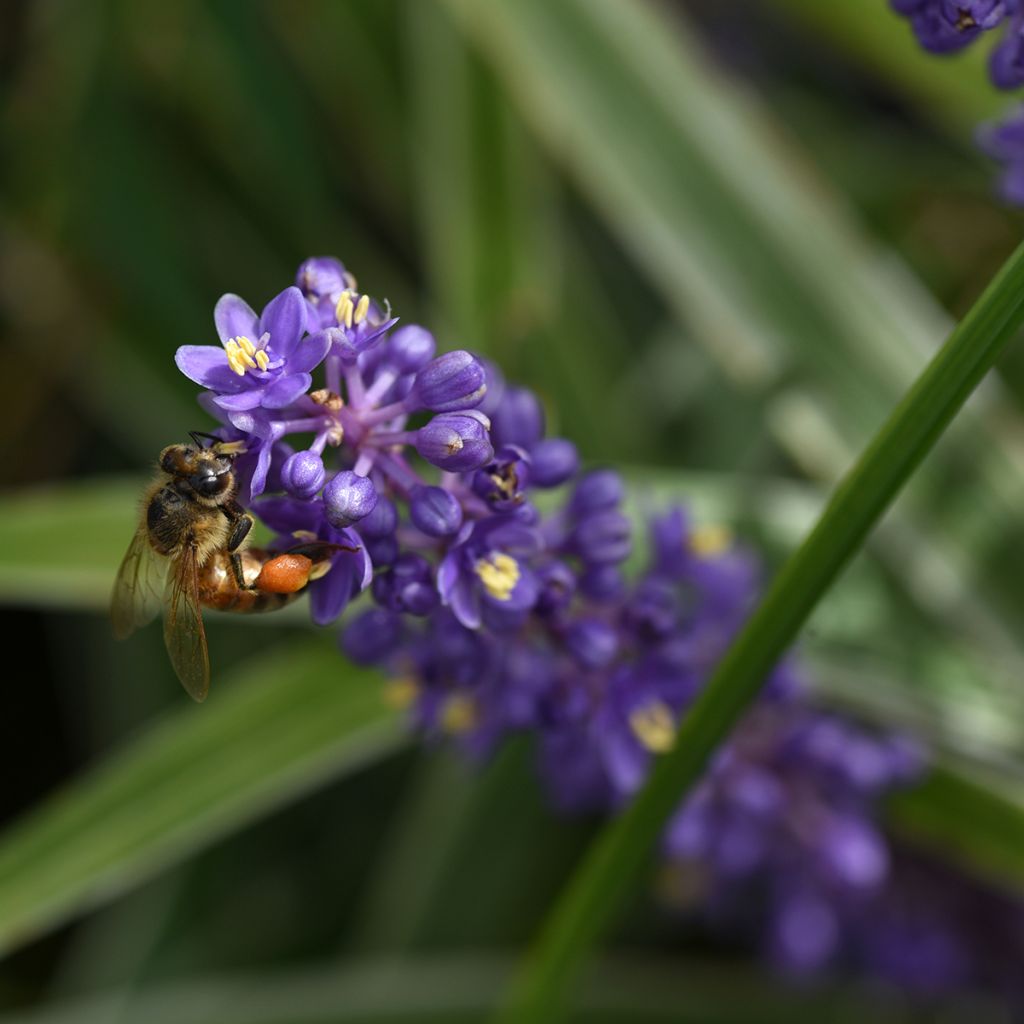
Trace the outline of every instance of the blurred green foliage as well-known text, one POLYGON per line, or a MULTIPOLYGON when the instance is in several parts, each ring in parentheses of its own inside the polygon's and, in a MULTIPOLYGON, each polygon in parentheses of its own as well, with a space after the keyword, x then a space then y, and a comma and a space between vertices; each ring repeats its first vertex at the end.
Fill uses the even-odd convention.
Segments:
MULTIPOLYGON (((864 18, 862 0, 742 4, 494 0, 28 2, 0 9, 0 315, 7 371, 0 466, 0 588, 10 649, 32 654, 33 672, 12 671, 3 733, 4 813, 35 812, 0 838, 0 935, 31 919, 33 931, 99 908, 0 964, 0 1000, 18 1020, 159 1020, 172 1000, 179 1020, 477 1019, 589 838, 591 822, 555 822, 527 781, 529 752, 515 747, 483 771, 430 751, 398 752, 386 729, 356 767, 323 725, 385 715, 374 686, 285 616, 270 629, 220 620, 211 625, 216 687, 208 708, 186 708, 153 630, 115 648, 101 613, 146 469, 161 446, 206 423, 170 360, 176 345, 210 340, 212 303, 226 290, 260 303, 310 254, 335 254, 406 320, 430 324, 445 344, 474 347, 544 394, 552 421, 593 461, 630 465, 650 504, 671 495, 691 498, 701 519, 728 521, 775 560, 796 543, 832 481, 1020 236, 1021 220, 990 196, 991 170, 970 146, 971 125, 999 108, 975 61, 928 59, 883 6, 864 18), (279 758, 261 755, 279 724, 279 758), (404 990, 434 994, 403 1005, 404 990)), ((1020 497, 1024 494, 1024 350, 1016 351, 815 618, 805 643, 824 699, 872 719, 908 724, 934 739, 949 772, 900 810, 897 824, 985 873, 1018 878, 1024 730, 1020 497), (942 822, 971 811, 977 842, 952 848, 942 822)), ((620 928, 619 943, 651 959, 637 980, 587 987, 586 1020, 634 1020, 677 1012, 684 992, 705 1020, 864 1019, 863 995, 832 990, 794 995, 753 974, 675 957, 676 940, 642 893, 620 928)))

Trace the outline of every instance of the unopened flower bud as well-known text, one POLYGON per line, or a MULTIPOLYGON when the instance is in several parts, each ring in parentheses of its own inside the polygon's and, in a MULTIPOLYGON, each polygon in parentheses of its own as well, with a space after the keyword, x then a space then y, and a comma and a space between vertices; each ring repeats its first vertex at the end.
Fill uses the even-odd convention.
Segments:
POLYGON ((576 661, 585 668, 596 669, 604 667, 611 663, 618 651, 618 641, 615 629, 604 621, 594 618, 586 618, 572 624, 567 631, 565 638, 567 648, 576 661))
POLYGON ((433 358, 436 347, 434 336, 424 328, 418 325, 408 325, 397 329, 388 341, 386 349, 382 354, 381 360, 393 366, 400 374, 415 373, 422 369, 433 358))
POLYGON ((572 442, 562 438, 550 438, 539 441, 530 451, 530 480, 533 485, 544 488, 556 487, 572 477, 579 469, 579 457, 576 447, 572 442))
POLYGON ((440 487, 420 485, 413 489, 409 504, 410 518, 417 528, 429 536, 441 538, 455 534, 461 526, 463 517, 461 505, 450 492, 440 487))
POLYGON ((600 469, 589 472, 578 481, 569 503, 569 513, 578 519, 595 512, 614 508, 622 501, 624 494, 622 478, 615 471, 608 469, 600 469))
POLYGON ((321 457, 312 451, 306 450, 294 453, 287 458, 281 468, 280 475, 282 487, 291 495, 301 500, 308 500, 317 494, 324 483, 326 473, 321 457))
POLYGON ((415 447, 419 454, 430 463, 446 471, 460 473, 476 469, 490 461, 495 454, 489 438, 487 418, 472 410, 459 413, 444 413, 437 416, 416 433, 415 447))
POLYGON ((535 394, 528 389, 520 387, 506 387, 501 400, 491 415, 493 443, 498 447, 513 445, 529 450, 543 437, 545 429, 545 416, 539 400, 535 394))
POLYGON ((338 472, 324 488, 324 506, 327 519, 334 527, 341 528, 349 526, 361 520, 372 511, 378 500, 377 493, 372 481, 349 470, 338 472))
POLYGON ((448 412, 470 409, 478 405, 486 390, 485 372, 481 363, 469 351, 457 350, 445 354, 431 361, 417 374, 409 400, 416 403, 419 407, 441 412, 448 412))
POLYGON ((389 498, 379 495, 378 500, 371 511, 366 514, 359 524, 359 534, 366 539, 374 539, 386 537, 394 534, 398 524, 398 513, 394 503, 389 498))

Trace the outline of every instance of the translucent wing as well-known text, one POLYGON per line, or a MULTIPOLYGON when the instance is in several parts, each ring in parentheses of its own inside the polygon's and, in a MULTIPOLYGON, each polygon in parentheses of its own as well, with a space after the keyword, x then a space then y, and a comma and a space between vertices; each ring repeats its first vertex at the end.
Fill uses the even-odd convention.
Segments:
POLYGON ((187 544, 181 555, 175 558, 173 571, 167 582, 164 627, 165 644, 172 664, 179 679, 191 697, 200 702, 206 698, 209 687, 209 665, 207 644, 198 591, 198 567, 195 547, 187 544))
POLYGON ((121 640, 138 628, 144 626, 155 618, 162 608, 168 560, 155 552, 150 543, 146 526, 144 522, 139 527, 124 557, 115 582, 111 604, 111 615, 115 636, 121 640))

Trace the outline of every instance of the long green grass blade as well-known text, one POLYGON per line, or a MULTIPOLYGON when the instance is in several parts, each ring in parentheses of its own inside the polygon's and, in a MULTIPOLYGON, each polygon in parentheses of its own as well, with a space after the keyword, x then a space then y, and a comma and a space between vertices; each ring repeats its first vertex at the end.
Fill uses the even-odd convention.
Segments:
POLYGON ((402 728, 383 701, 375 674, 343 665, 334 647, 309 638, 299 645, 281 648, 219 683, 209 702, 200 709, 184 699, 180 707, 0 835, 0 953, 5 952, 130 888, 289 801, 392 750, 401 742, 402 728))
POLYGON ((657 765, 649 782, 625 812, 606 829, 556 905, 507 1007, 507 1021, 555 1021, 575 974, 635 880, 667 816, 703 771, 708 759, 752 701, 771 667, 794 639, 801 626, 990 367, 1024 321, 1024 246, 1018 248, 892 413, 835 492, 815 528, 778 574, 766 595, 683 722, 675 749, 657 765))

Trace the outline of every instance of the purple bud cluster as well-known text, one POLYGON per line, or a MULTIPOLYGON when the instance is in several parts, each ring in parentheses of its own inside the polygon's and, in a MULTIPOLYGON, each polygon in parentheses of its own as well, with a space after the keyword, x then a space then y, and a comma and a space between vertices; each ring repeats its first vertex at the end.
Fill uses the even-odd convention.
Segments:
MULTIPOLYGON (((583 472, 571 441, 546 437, 544 409, 532 391, 506 384, 497 369, 464 349, 437 354, 433 336, 420 326, 396 326, 387 307, 358 292, 354 278, 334 259, 316 258, 300 266, 295 285, 271 300, 259 317, 235 295, 221 298, 214 318, 222 345, 180 348, 177 366, 205 389, 200 403, 222 420, 222 436, 247 443, 237 467, 247 506, 277 533, 280 548, 317 539, 333 545, 330 571, 309 585, 313 621, 326 626, 364 589, 370 600, 341 629, 341 648, 354 662, 381 667, 391 679, 388 692, 424 733, 453 736, 473 755, 485 755, 510 734, 528 731, 535 738, 540 774, 555 804, 566 810, 615 810, 641 787, 655 759, 673 749, 679 723, 756 600, 759 565, 722 527, 694 524, 679 507, 651 521, 644 569, 626 573, 627 563, 641 562, 622 478, 609 468, 583 472), (314 388, 312 372, 322 367, 323 384, 314 388)), ((796 973, 850 965, 918 988, 937 984, 935 971, 881 949, 892 937, 877 921, 956 938, 958 926, 923 899, 906 910, 895 850, 877 823, 879 801, 922 771, 921 754, 905 739, 873 732, 812 708, 792 659, 774 669, 759 701, 669 824, 664 837, 666 894, 694 918, 759 945, 770 959, 796 973)), ((956 983, 987 979, 963 943, 956 947, 956 983)))
MULTIPOLYGON (((989 54, 989 78, 998 89, 1010 91, 1024 86, 1024 2, 1020 0, 890 0, 891 7, 909 20, 912 30, 923 48, 938 55, 957 52, 987 33, 997 32, 999 37, 989 54)), ((986 152, 1005 166, 1000 185, 1001 194, 1011 203, 1024 206, 1024 105, 1002 122, 983 126, 979 133, 979 143, 986 152)))

